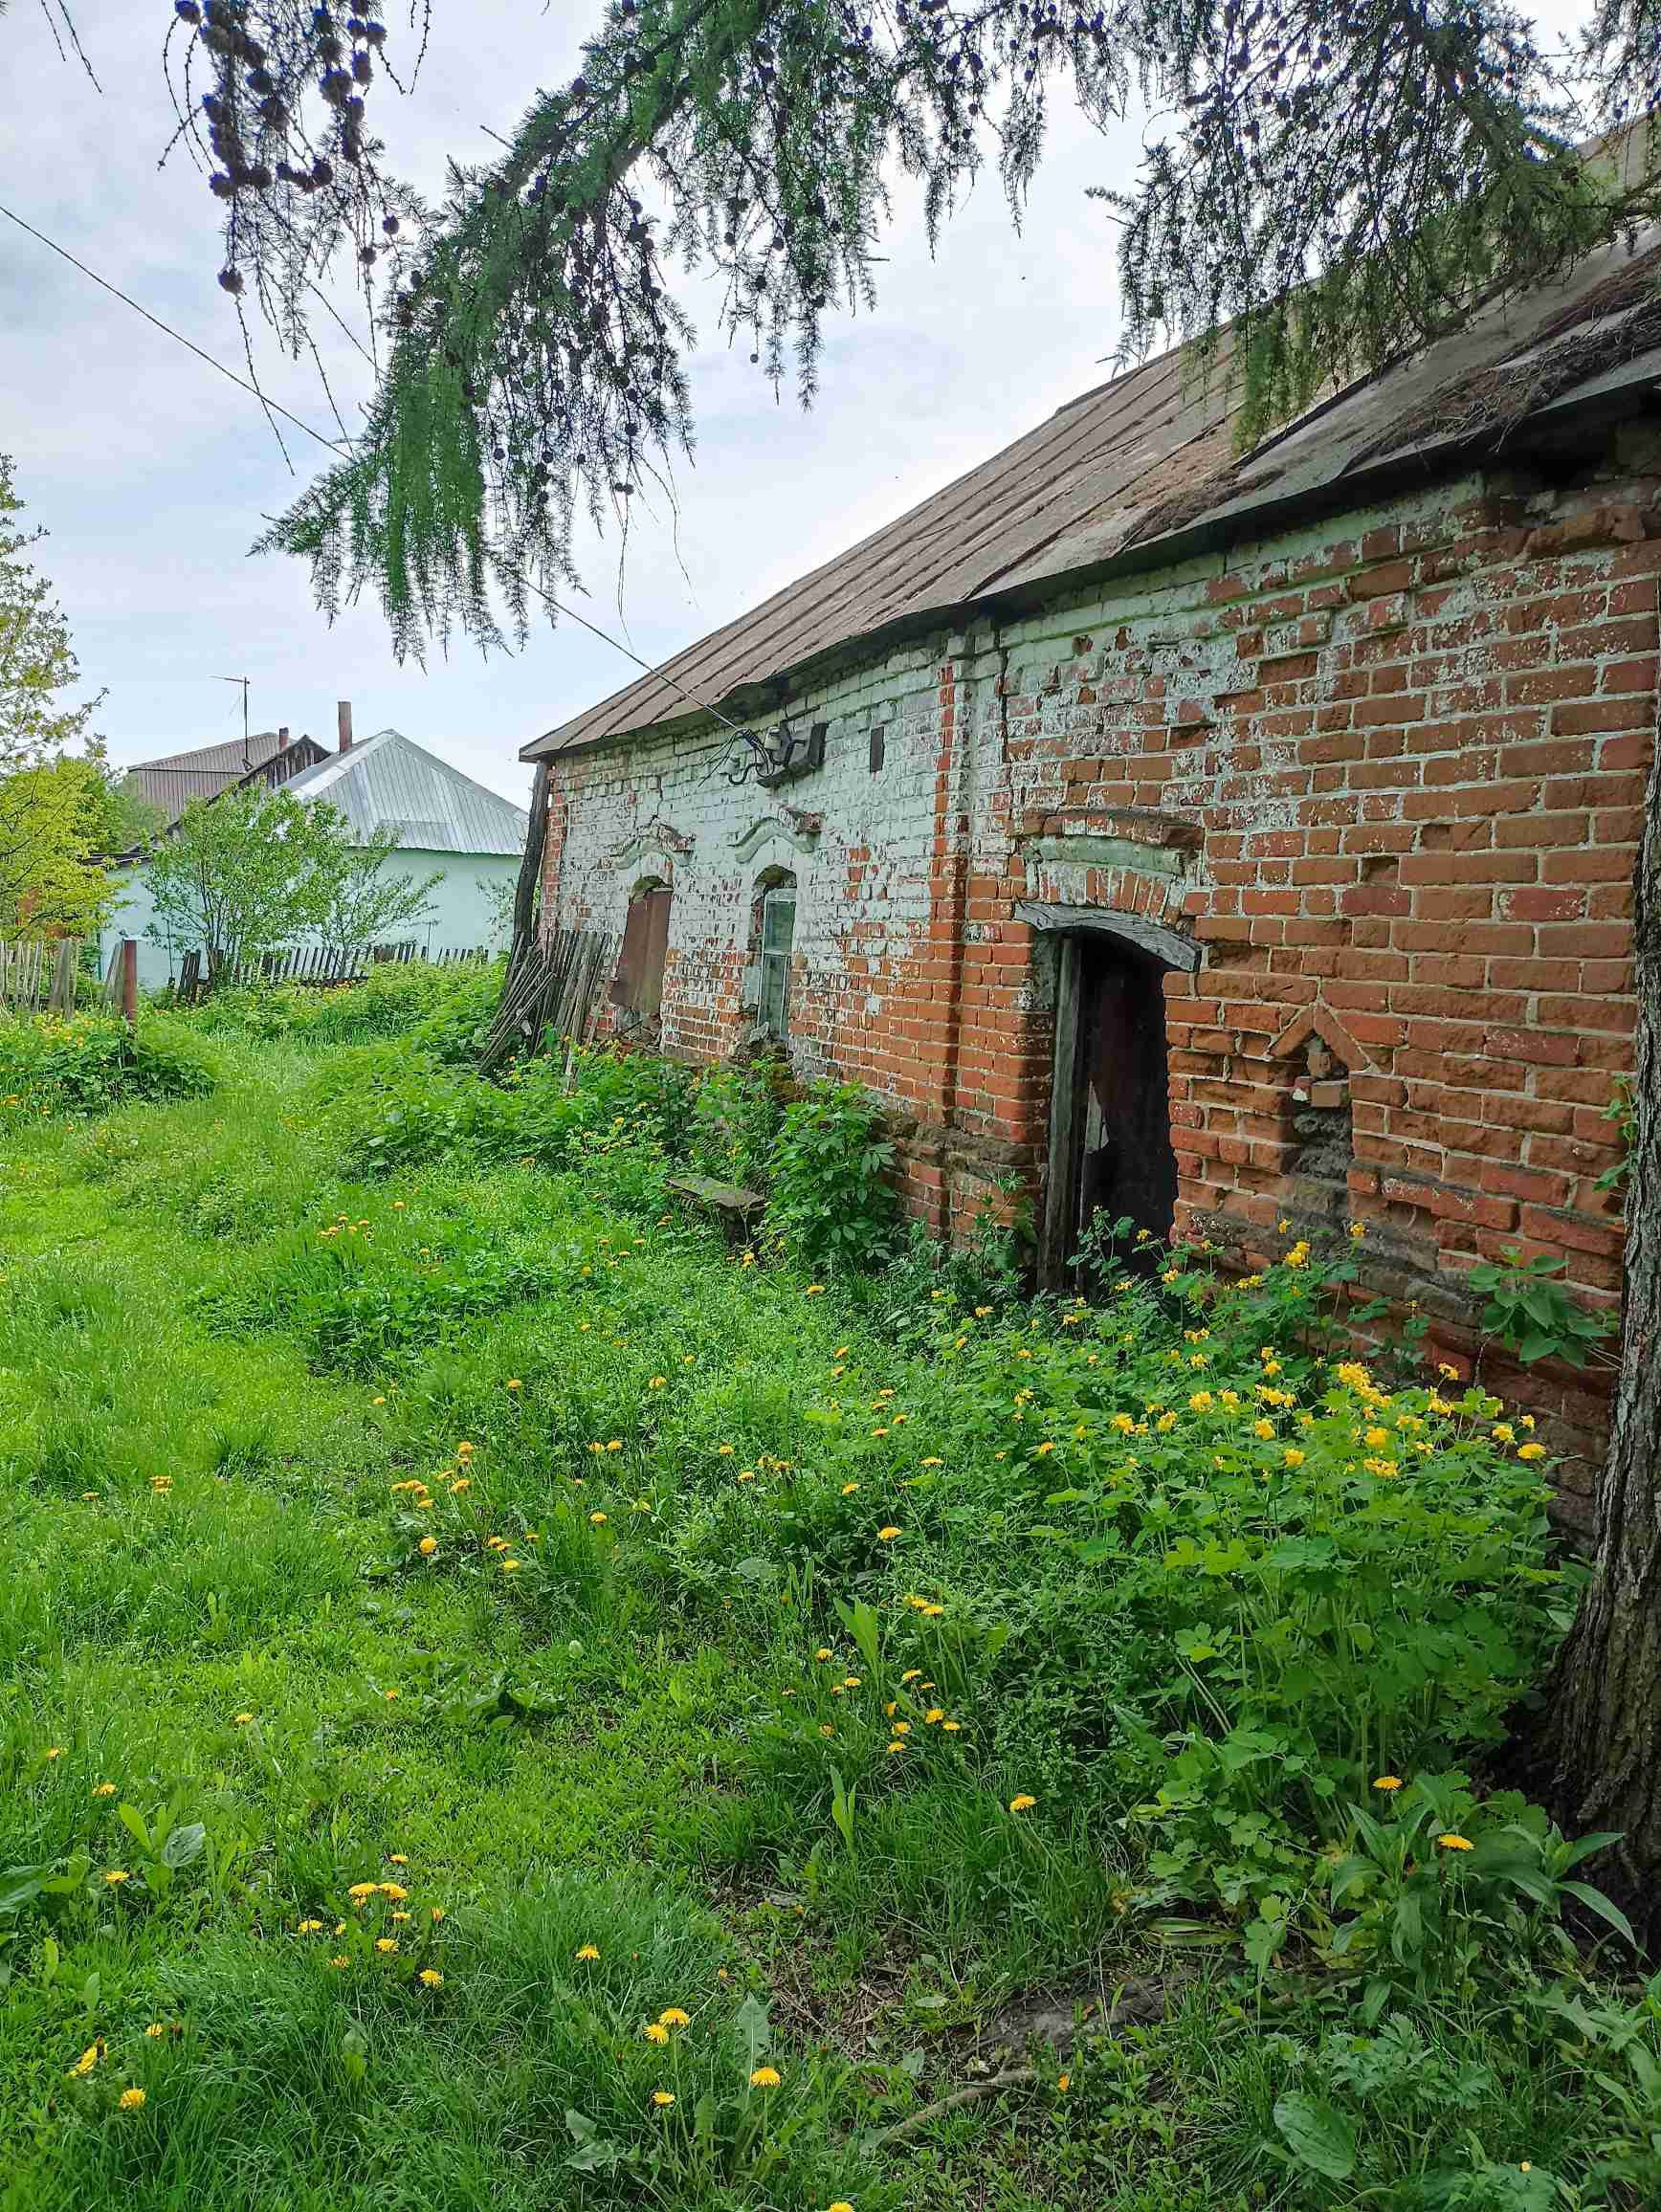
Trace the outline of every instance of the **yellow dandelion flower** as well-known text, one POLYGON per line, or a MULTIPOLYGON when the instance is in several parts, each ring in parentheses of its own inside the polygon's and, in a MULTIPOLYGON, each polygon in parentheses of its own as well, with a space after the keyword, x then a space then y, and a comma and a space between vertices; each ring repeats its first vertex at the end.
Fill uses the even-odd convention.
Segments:
POLYGON ((336 1955, 329 1958, 328 1963, 331 1968, 337 1970, 343 1970, 347 1968, 350 1962, 348 1958, 344 1955, 336 1955))
POLYGON ((607 1513, 601 1511, 591 1512, 588 1517, 591 1525, 598 1526, 606 1525, 608 1518, 607 1513))
POLYGON ((581 1961, 591 1961, 598 1960, 601 1955, 597 1946, 590 1942, 580 1946, 575 1955, 576 1958, 581 1961))
POLYGON ((377 1882, 370 1881, 350 1885, 346 1893, 355 1902, 361 1902, 377 1893, 379 1886, 377 1882))
POLYGON ((1437 1843, 1443 1848, 1459 1851, 1468 1851, 1475 1847, 1470 1840, 1455 1832, 1450 1832, 1437 1836, 1437 1843))
POLYGON ((118 2099, 119 2109, 130 2111, 142 2109, 147 2100, 145 2090, 142 2088, 134 2086, 123 2090, 118 2099))
POLYGON ((1376 1779, 1372 1785, 1373 1789, 1391 1794, 1403 1786, 1402 1779, 1389 1773, 1376 1779))
POLYGON ((803 1294, 809 1296, 823 1294, 823 1286, 816 1284, 809 1284, 803 1294))
POLYGON ((429 1535, 421 1538, 417 1547, 420 1554, 424 1557, 430 1558, 433 1556, 438 1548, 436 1538, 429 1535))
POLYGON ((890 1541, 896 1539, 902 1534, 902 1530, 897 1526, 890 1524, 882 1527, 877 1531, 878 1541, 890 1541))
POLYGON ((305 1935, 321 1933, 323 1927, 322 1920, 315 1918, 308 1918, 300 1921, 298 1925, 297 1932, 305 1935))
POLYGON ((669 2029, 660 2023, 655 2022, 648 2024, 644 2031, 645 2039, 655 2045, 666 2045, 669 2041, 669 2029))
POLYGON ((676 2100, 674 2093, 660 2090, 653 2092, 652 2102, 659 2109, 666 2109, 673 2106, 676 2100))
POLYGON ((519 1571, 521 1563, 517 1558, 505 1558, 500 1561, 503 1573, 511 1573, 519 1571))
POLYGON ((821 1663, 828 1662, 832 1659, 833 1654, 830 1648, 821 1647, 815 1650, 814 1657, 816 1661, 821 1663))
POLYGON ((888 1741, 886 1750, 889 1755, 902 1753, 907 1747, 904 1738, 897 1738, 888 1741))
POLYGON ((954 1719, 946 1719, 941 1723, 942 1731, 950 1733, 961 1732, 962 1723, 954 1719))
POLYGON ((1305 1461, 1305 1452, 1296 1448, 1287 1448, 1283 1454, 1283 1460, 1286 1467, 1296 1469, 1301 1467, 1305 1461))
POLYGON ((931 1707, 924 1713, 924 1723, 930 1725, 940 1724, 945 1717, 943 1710, 938 1707, 931 1707))
POLYGON ((1208 1410, 1213 1403, 1211 1393, 1207 1390, 1201 1390, 1189 1395, 1188 1404, 1191 1410, 1202 1412, 1208 1410))
POLYGON ((432 1968, 422 1969, 417 1978, 421 1983, 430 1988, 436 1989, 443 1985, 443 1974, 432 1968))
POLYGON ((907 1684, 921 1677, 921 1670, 917 1668, 905 1670, 900 1677, 902 1684, 907 1684))
POLYGON ((233 1724, 240 1726, 249 1725, 254 1721, 255 1715, 250 1712, 242 1712, 233 1715, 233 1724))
POLYGON ((522 1387, 522 1382, 517 1378, 509 1378, 503 1386, 510 1391, 520 1391, 522 1387))
POLYGON ((120 1869, 105 1871, 103 1878, 107 1886, 117 1886, 126 1883, 131 1877, 128 1870, 120 1869))
POLYGON ((1071 2084, 1071 2074, 1063 2072, 1057 2078, 1055 2087, 1059 2092, 1065 2093, 1069 2090, 1071 2084))
POLYGON ((919 1608, 924 1617, 933 1618, 941 1616, 944 1610, 943 1604, 936 1603, 926 1603, 919 1608))
POLYGON ((766 2064, 753 2069, 750 2075, 750 2087, 758 2089, 767 2089, 780 2086, 781 2076, 777 2069, 766 2064))
POLYGON ((91 1794, 96 1798, 106 1799, 116 1794, 117 1785, 110 1781, 104 1781, 94 1786, 91 1794))
POLYGON ((396 1954, 399 1950, 398 1939, 384 1936, 375 1940, 375 1949, 380 1953, 388 1956, 396 1954))
POLYGON ((86 2048, 68 2072, 70 2078, 88 2075, 97 2065, 101 2054, 100 2046, 96 2043, 86 2048))
POLYGON ((1009 1803, 1009 1812, 1018 1813, 1033 1807, 1037 1801, 1032 1795, 1026 1793, 1019 1793, 1009 1803))
POLYGON ((691 2024, 691 2017, 682 2007, 671 2006, 663 2010, 658 2017, 659 2024, 667 2027, 686 2026, 691 2024))

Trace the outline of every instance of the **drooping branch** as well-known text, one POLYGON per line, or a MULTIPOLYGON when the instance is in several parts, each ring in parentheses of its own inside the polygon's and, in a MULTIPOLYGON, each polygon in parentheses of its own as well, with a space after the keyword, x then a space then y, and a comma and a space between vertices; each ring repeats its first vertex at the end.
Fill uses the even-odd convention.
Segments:
MULTIPOLYGON (((1576 158, 1577 114, 1561 78, 1504 0, 1113 0, 1094 9, 1060 0, 612 0, 569 84, 537 100, 495 164, 454 172, 443 206, 427 211, 382 177, 364 105, 389 46, 378 21, 282 0, 175 0, 188 41, 182 71, 212 67, 215 90, 186 114, 227 206, 223 280, 296 342, 329 257, 350 243, 391 342, 362 435, 262 542, 306 558, 326 608, 369 587, 381 595, 399 653, 419 653, 457 623, 482 642, 526 632, 534 601, 571 580, 573 531, 584 513, 602 529, 693 440, 685 362, 693 328, 672 294, 671 266, 716 269, 724 328, 775 387, 793 374, 804 402, 815 391, 824 317, 871 302, 892 175, 918 179, 931 238, 984 164, 995 166, 1016 216, 1042 153, 1052 91, 1061 84, 1103 132, 1122 117, 1133 86, 1175 123, 1149 144, 1136 189, 1114 196, 1128 353, 1232 321, 1251 430, 1448 324, 1481 292, 1539 280, 1611 232, 1644 196, 1576 158)), ((1600 49, 1608 68, 1647 52, 1658 0, 1606 0, 1600 49)), ((431 0, 413 0, 413 30, 424 33, 431 0)))

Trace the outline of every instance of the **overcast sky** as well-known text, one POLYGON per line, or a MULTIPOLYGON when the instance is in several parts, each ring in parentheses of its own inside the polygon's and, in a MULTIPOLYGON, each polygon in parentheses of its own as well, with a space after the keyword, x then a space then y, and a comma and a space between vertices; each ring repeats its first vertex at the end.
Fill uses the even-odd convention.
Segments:
MULTIPOLYGON (((0 217, 0 450, 11 451, 30 515, 52 532, 39 558, 58 588, 90 688, 109 687, 98 720, 118 762, 213 741, 240 731, 240 696, 218 677, 250 676, 253 724, 333 738, 336 699, 351 698, 359 736, 391 723, 493 786, 523 799, 520 745, 631 679, 631 664, 572 625, 537 631, 522 655, 482 654, 459 638, 425 671, 393 661, 382 615, 367 603, 328 626, 299 563, 246 553, 265 516, 285 508, 323 456, 296 433, 292 477, 255 403, 0 217)), ((1012 231, 995 177, 986 178, 931 259, 914 203, 901 203, 875 316, 833 322, 824 353, 821 398, 808 415, 720 340, 710 293, 687 292, 701 342, 692 367, 698 454, 678 467, 680 571, 666 517, 637 501, 621 601, 629 640, 649 660, 665 657, 846 546, 1102 380, 1118 330, 1111 229, 1086 186, 1127 181, 1138 150, 1134 128, 1110 145, 1065 109, 1021 235, 1012 231)), ((0 26, 0 200, 223 362, 241 367, 235 315, 216 284, 216 204, 183 154, 157 169, 173 122, 159 62, 169 0, 76 0, 74 13, 104 96, 57 52, 35 0, 15 0, 0 26)), ((544 13, 520 0, 437 0, 432 47, 412 100, 380 89, 370 114, 407 175, 436 188, 446 157, 484 158, 486 127, 509 130, 535 86, 564 80, 599 12, 592 0, 566 0, 544 13)), ((267 345, 260 364, 269 389, 307 421, 329 427, 317 377, 267 345)), ((585 547, 586 612, 619 631, 615 542, 585 547)), ((338 397, 367 395, 343 341, 327 354, 338 397)))

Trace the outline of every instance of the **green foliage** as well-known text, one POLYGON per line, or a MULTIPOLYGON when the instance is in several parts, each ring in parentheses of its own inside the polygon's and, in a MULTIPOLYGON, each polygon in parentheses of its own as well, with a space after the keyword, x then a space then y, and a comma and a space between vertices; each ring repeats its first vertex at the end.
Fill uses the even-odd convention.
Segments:
POLYGON ((12 457, 0 452, 0 776, 54 761, 73 746, 95 744, 89 725, 103 695, 68 708, 55 697, 78 682, 79 673, 67 624, 48 580, 36 574, 28 550, 46 535, 43 528, 31 531, 19 524, 25 504, 15 489, 12 457))
POLYGON ((187 1027, 175 1017, 143 1014, 135 1029, 115 1015, 85 1013, 63 1019, 51 1016, 21 1018, 0 1016, 0 1116, 100 1115, 130 1100, 199 1096, 215 1088, 217 1065, 187 1027))
POLYGON ((880 1265, 892 1251, 898 1206, 888 1174, 896 1155, 893 1142, 881 1135, 881 1113, 855 1086, 822 1083, 787 1107, 770 1157, 770 1193, 765 1219, 768 1236, 800 1264, 828 1272, 861 1272, 880 1265))
POLYGON ((145 883, 154 913, 145 935, 171 947, 204 949, 210 978, 281 946, 317 926, 322 917, 323 866, 340 842, 329 809, 306 806, 285 789, 255 784, 233 788, 211 802, 190 801, 167 836, 157 843, 144 863, 145 883))
POLYGON ((700 1173, 741 1188, 765 1189, 784 1112, 771 1063, 757 1067, 717 1067, 701 1074, 693 1096, 688 1152, 690 1163, 700 1173))
POLYGON ((1472 1287, 1487 1296, 1480 1324, 1526 1365, 1551 1356, 1582 1369, 1597 1346, 1618 1332, 1618 1318, 1606 1312, 1589 1310, 1555 1278, 1566 1265, 1561 1257, 1539 1255, 1526 1261, 1517 1248, 1509 1249, 1498 1263, 1483 1262, 1468 1271, 1472 1287))
POLYGON ((451 1065, 471 1061, 499 1000, 503 968, 498 961, 473 965, 389 961, 372 965, 361 982, 326 990, 296 984, 267 984, 217 991, 188 1010, 190 1024, 205 1032, 265 1041, 283 1039, 318 1046, 362 1043, 406 1035, 416 1050, 451 1065))
POLYGON ((106 849, 101 840, 107 788, 96 760, 59 758, 0 777, 0 931, 36 936, 95 936, 111 908, 114 891, 95 858, 106 849))
MULTIPOLYGON (((1613 114, 1643 107, 1657 46, 1652 0, 1605 0, 1579 54, 1543 49, 1525 16, 1483 0, 1450 10, 1374 4, 1336 19, 1307 0, 1267 0, 1249 18, 1204 0, 1034 16, 1025 0, 990 0, 971 11, 828 8, 822 0, 653 0, 597 11, 575 78, 539 96, 490 164, 454 171, 443 207, 420 211, 381 167, 344 77, 335 19, 280 0, 255 0, 238 20, 282 96, 254 108, 244 96, 238 48, 206 19, 173 51, 220 89, 210 112, 179 86, 179 107, 225 200, 223 285, 255 294, 286 341, 306 324, 313 273, 348 241, 376 272, 391 344, 364 433, 264 542, 306 558, 325 606, 376 589, 400 652, 420 652, 457 621, 487 642, 498 636, 497 592, 522 634, 540 577, 570 578, 578 518, 601 519, 646 485, 692 433, 685 365, 695 334, 669 283, 675 258, 722 274, 722 328, 777 388, 793 370, 805 403, 815 393, 826 313, 872 302, 896 169, 919 180, 931 238, 988 163, 1018 217, 1060 96, 1106 135, 1125 124, 1135 93, 1166 122, 1142 142, 1134 188, 1113 194, 1127 352, 1232 325, 1226 373, 1242 381, 1247 442, 1319 391, 1458 323, 1475 298, 1541 281, 1654 207, 1654 161, 1639 159, 1637 185, 1578 156, 1583 98, 1613 114)), ((366 45, 353 56, 360 88, 376 77, 366 45)))
POLYGON ((1596 1178, 1595 1187, 1600 1190, 1618 1190, 1627 1183, 1630 1171, 1630 1156, 1636 1140, 1636 1105, 1631 1084, 1627 1078, 1621 1078, 1615 1083, 1613 1095, 1602 1117, 1613 1126, 1621 1145, 1621 1157, 1596 1178))
POLYGON ((402 830, 387 824, 359 840, 344 816, 323 804, 313 803, 314 824, 325 831, 318 852, 314 898, 317 935, 324 946, 340 956, 356 956, 371 945, 398 940, 404 932, 431 919, 430 895, 445 880, 442 870, 417 879, 388 866, 402 840, 402 830))
MULTIPOLYGON (((410 1048, 252 1039, 226 1016, 214 1095, 131 1107, 89 1129, 19 1119, 0 1186, 0 2201, 10 2212, 70 2212, 122 2198, 140 2212, 369 2212, 389 2202, 529 2212, 574 2190, 598 2204, 949 2212, 981 2191, 1008 2212, 1526 2203, 1537 2173, 1554 2203, 1626 2212, 1661 2189, 1661 1986, 1633 1984, 1625 1935, 1597 1902, 1599 1837, 1570 1842, 1481 1769, 1547 1665, 1578 1579, 1550 1554, 1533 1439, 1492 1399, 1344 1359, 1329 1323, 1346 1272, 1296 1246, 1256 1284, 1221 1281, 1193 1253, 1106 1264, 1087 1301, 964 1296, 945 1262, 813 1288, 792 1268, 756 1264, 660 1202, 663 1161, 697 1140, 686 1073, 610 1052, 489 1085, 458 1143, 357 1183, 337 1133, 378 1117, 410 1048), (1064 2055, 1035 2046, 1030 2081, 880 2138, 962 2085, 970 2042, 1027 2044, 1001 2008, 1028 1982, 1077 2016, 1064 2055), (549 1168, 511 1148, 545 1114, 549 1168), (1116 1995, 1154 1992, 1106 2026, 1116 1995)), ((462 1111, 463 1078, 423 1056, 418 1089, 462 1111)))

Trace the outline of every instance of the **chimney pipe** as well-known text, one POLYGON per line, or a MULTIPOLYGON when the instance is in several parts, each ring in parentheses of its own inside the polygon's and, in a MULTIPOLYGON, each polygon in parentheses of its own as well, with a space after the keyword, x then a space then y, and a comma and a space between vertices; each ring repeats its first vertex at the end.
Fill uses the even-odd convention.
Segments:
POLYGON ((289 742, 289 727, 285 725, 280 725, 277 732, 277 751, 280 753, 286 750, 289 742))
POLYGON ((350 700, 343 700, 338 703, 338 723, 339 752, 343 753, 350 749, 353 741, 352 728, 352 708, 350 700))

